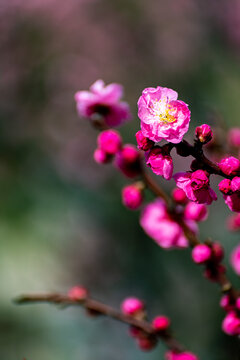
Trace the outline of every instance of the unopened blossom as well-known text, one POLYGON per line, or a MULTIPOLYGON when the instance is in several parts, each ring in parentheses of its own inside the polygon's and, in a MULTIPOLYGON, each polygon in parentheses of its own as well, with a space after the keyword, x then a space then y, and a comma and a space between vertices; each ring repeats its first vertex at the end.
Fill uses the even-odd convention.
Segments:
POLYGON ((130 144, 127 144, 123 146, 123 147, 116 155, 115 160, 115 164, 118 169, 121 170, 124 175, 130 178, 134 178, 135 177, 141 173, 140 154, 136 147, 135 146, 130 144))
POLYGON ((183 352, 179 353, 172 350, 170 350, 166 352, 165 357, 166 360, 199 360, 199 358, 197 356, 190 352, 183 352))
POLYGON ((90 87, 90 91, 79 91, 75 94, 75 98, 79 115, 91 120, 98 119, 105 121, 103 122, 110 127, 115 127, 120 125, 131 118, 129 106, 126 102, 119 101, 123 95, 123 89, 121 85, 113 83, 106 86, 102 80, 98 80, 90 87))
POLYGON ((177 92, 171 89, 158 86, 157 88, 148 88, 144 89, 138 101, 138 115, 141 121, 141 129, 144 136, 155 142, 158 142, 164 139, 169 142, 174 143, 180 143, 185 133, 188 131, 190 119, 190 111, 187 104, 183 101, 177 100, 178 96, 177 92))
POLYGON ((125 206, 132 210, 134 210, 138 209, 141 205, 143 201, 143 189, 142 184, 138 183, 133 184, 129 185, 128 185, 123 188, 122 193, 122 201, 125 206))
POLYGON ((223 194, 227 195, 232 193, 231 186, 231 180, 229 179, 223 179, 218 185, 219 189, 223 194))
POLYGON ((160 175, 161 176, 167 180, 169 180, 172 178, 173 168, 173 162, 172 158, 169 154, 165 154, 161 147, 155 147, 151 150, 150 150, 146 156, 146 163, 156 175, 160 175))
POLYGON ((240 276, 240 245, 236 246, 238 247, 235 247, 231 254, 230 258, 230 262, 235 272, 240 276))
POLYGON ((196 171, 191 173, 186 173, 182 172, 178 173, 173 176, 177 186, 185 191, 187 198, 199 204, 205 204, 210 205, 213 201, 218 199, 214 191, 210 188, 209 183, 209 176, 205 171, 201 170, 196 171))
POLYGON ((111 130, 107 130, 103 131, 99 134, 97 139, 98 147, 103 150, 106 154, 113 155, 114 155, 120 150, 122 143, 122 139, 120 133, 115 130, 109 129, 111 130))
POLYGON ((96 162, 100 164, 104 164, 110 162, 112 158, 111 156, 101 149, 99 148, 97 148, 94 152, 93 157, 96 162))
POLYGON ((204 263, 210 259, 211 257, 211 251, 210 247, 204 244, 199 244, 195 246, 192 251, 192 257, 194 262, 198 264, 200 264, 204 263))
POLYGON ((135 297, 129 297, 125 299, 124 300, 121 304, 121 309, 123 314, 132 316, 136 316, 135 315, 143 312, 145 308, 144 302, 141 300, 135 297))
POLYGON ((228 141, 230 145, 238 148, 239 146, 240 148, 240 129, 239 127, 237 128, 231 128, 229 132, 228 133, 228 141))
POLYGON ((73 300, 74 301, 81 300, 85 300, 88 296, 88 291, 85 287, 79 286, 75 286, 68 291, 68 295, 69 299, 73 300))
POLYGON ((187 203, 188 201, 188 199, 185 193, 182 189, 178 188, 174 188, 172 192, 172 196, 174 200, 177 204, 181 204, 183 205, 187 203))
POLYGON ((230 216, 227 220, 227 226, 228 230, 233 231, 239 231, 240 229, 240 213, 236 213, 238 214, 234 214, 230 216))
POLYGON ((213 133, 211 128, 208 124, 204 124, 200 126, 198 126, 195 130, 195 134, 197 138, 201 143, 206 144, 211 141, 213 137, 213 133))
POLYGON ((220 275, 224 274, 226 272, 226 268, 225 266, 221 264, 217 264, 217 266, 213 267, 210 265, 211 266, 206 266, 206 268, 204 272, 204 276, 209 280, 213 282, 218 282, 219 280, 220 275))
POLYGON ((160 315, 156 317, 152 320, 152 325, 153 329, 159 332, 164 331, 165 331, 169 328, 170 324, 170 319, 167 317, 163 315, 160 315))
POLYGON ((212 257, 215 261, 216 262, 221 262, 223 260, 224 256, 224 250, 223 246, 219 243, 217 242, 213 242, 211 247, 212 253, 212 257))
POLYGON ((222 330, 227 334, 232 336, 240 334, 240 320, 237 315, 234 311, 230 311, 225 317, 222 323, 222 330))
POLYGON ((236 192, 231 195, 225 195, 223 196, 226 204, 229 208, 231 211, 236 212, 240 212, 240 192, 236 192))
POLYGON ((141 130, 136 133, 136 138, 138 147, 140 150, 147 151, 151 149, 154 145, 154 142, 143 135, 142 131, 141 130))
POLYGON ((219 162, 218 167, 221 169, 224 174, 229 175, 236 175, 239 170, 240 172, 240 161, 236 158, 232 156, 224 158, 219 162))
POLYGON ((165 203, 160 199, 156 199, 155 201, 149 204, 144 208, 140 218, 140 224, 147 235, 151 237, 160 247, 167 248, 178 247, 180 248, 188 246, 188 242, 185 236, 181 227, 178 223, 171 219, 167 211, 165 203))
POLYGON ((232 179, 231 184, 231 188, 232 192, 240 192, 240 177, 236 176, 232 179))
POLYGON ((193 220, 198 222, 206 220, 208 216, 208 209, 206 205, 202 204, 198 204, 193 202, 189 202, 186 206, 184 210, 184 214, 185 218, 189 220, 193 220))
POLYGON ((154 337, 150 337, 145 335, 146 336, 144 336, 137 338, 137 343, 139 347, 142 351, 149 351, 156 347, 157 342, 155 338, 154 337))

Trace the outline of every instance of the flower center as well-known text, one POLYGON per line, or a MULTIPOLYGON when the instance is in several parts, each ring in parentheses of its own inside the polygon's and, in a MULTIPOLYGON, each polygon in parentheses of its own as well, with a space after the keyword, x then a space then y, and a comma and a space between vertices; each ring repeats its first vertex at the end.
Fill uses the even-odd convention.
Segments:
POLYGON ((153 101, 151 107, 152 114, 158 117, 160 122, 167 124, 168 123, 172 123, 176 121, 176 118, 171 113, 172 109, 173 110, 172 106, 168 103, 167 98, 162 98, 164 99, 153 101))

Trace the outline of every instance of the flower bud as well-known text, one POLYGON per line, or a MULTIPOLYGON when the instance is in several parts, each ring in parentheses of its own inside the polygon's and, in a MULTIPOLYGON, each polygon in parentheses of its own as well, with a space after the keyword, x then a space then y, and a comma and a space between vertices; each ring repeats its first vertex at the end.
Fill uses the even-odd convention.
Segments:
POLYGON ((151 149, 154 145, 154 142, 143 135, 142 131, 141 130, 136 133, 136 138, 138 147, 140 150, 147 151, 151 149))
POLYGON ((143 337, 137 338, 137 343, 139 347, 142 351, 149 351, 156 347, 157 342, 155 338, 151 337, 148 337, 147 336, 143 337))
POLYGON ((239 214, 235 214, 229 217, 227 221, 227 226, 228 230, 233 231, 239 231, 240 229, 240 214, 238 213, 239 214))
POLYGON ((75 301, 84 300, 88 297, 89 293, 88 293, 87 289, 81 286, 74 286, 76 287, 72 287, 68 292, 68 298, 71 300, 75 301))
POLYGON ((210 247, 204 244, 199 244, 194 247, 192 251, 192 257, 194 262, 198 264, 202 264, 209 260, 211 257, 211 251, 210 247))
POLYGON ((122 189, 122 201, 124 205, 128 208, 132 210, 134 210, 138 209, 141 205, 143 201, 143 187, 141 183, 139 182, 134 184, 126 186, 122 189))
POLYGON ((208 209, 206 205, 202 204, 198 204, 193 202, 189 202, 185 208, 184 213, 185 218, 188 220, 193 220, 198 222, 206 220, 208 216, 208 209))
POLYGON ((233 178, 231 182, 231 190, 234 192, 239 192, 240 190, 240 177, 237 176, 233 178))
POLYGON ((116 155, 115 160, 115 164, 117 168, 122 171, 123 174, 128 177, 131 178, 135 177, 141 173, 140 154, 136 147, 134 145, 128 144, 130 145, 126 144, 116 155))
POLYGON ((188 201, 188 199, 185 193, 182 189, 178 188, 174 188, 172 192, 172 196, 174 200, 177 204, 181 204, 183 205, 187 203, 188 201))
POLYGON ((219 189, 223 194, 228 195, 232 193, 231 186, 231 180, 229 179, 223 179, 218 185, 219 189))
POLYGON ((121 307, 122 313, 126 315, 135 316, 139 314, 144 312, 145 307, 144 302, 139 299, 134 297, 130 297, 128 298, 127 298, 122 302, 121 307))
POLYGON ((195 134, 197 138, 201 143, 206 144, 212 140, 213 134, 212 130, 210 126, 206 124, 204 124, 195 128, 195 134))
POLYGON ((235 175, 240 169, 240 161, 236 158, 231 156, 229 157, 223 158, 218 165, 220 169, 224 174, 229 175, 235 175))
POLYGON ((228 140, 229 144, 235 147, 240 147, 240 128, 234 128, 230 129, 230 130, 228 134, 228 140))
POLYGON ((150 150, 146 157, 146 163, 152 170, 156 175, 161 175, 164 179, 169 180, 172 178, 173 168, 173 161, 171 156, 164 153, 164 151, 159 147, 155 147, 151 150, 150 150))
POLYGON ((226 272, 226 267, 224 265, 220 264, 218 264, 216 268, 211 266, 207 266, 204 272, 204 276, 209 280, 213 282, 218 282, 219 278, 220 275, 226 272))
POLYGON ((218 242, 214 242, 213 244, 212 242, 212 256, 215 261, 220 262, 223 260, 224 256, 224 250, 222 246, 218 242))
POLYGON ((230 261, 231 265, 238 276, 239 274, 240 276, 240 245, 237 245, 233 250, 231 254, 230 261))
POLYGON ((233 306, 230 303, 230 298, 228 294, 226 294, 222 296, 220 302, 220 307, 224 309, 224 310, 230 312, 228 311, 233 310, 233 306))
POLYGON ((240 333, 240 320, 237 316, 235 312, 229 312, 224 319, 222 325, 222 330, 227 334, 232 336, 235 335, 239 335, 240 333))
POLYGON ((152 322, 152 326, 157 332, 166 331, 169 327, 170 325, 170 321, 168 317, 161 315, 163 316, 158 316, 154 318, 152 322))
POLYGON ((120 150, 122 143, 122 139, 120 135, 117 131, 110 129, 111 130, 106 130, 101 132, 98 137, 97 141, 98 145, 99 148, 103 150, 106 154, 110 155, 114 155, 120 150))
POLYGON ((93 156, 95 161, 100 164, 110 163, 108 162, 110 162, 112 157, 104 152, 102 149, 97 148, 94 152, 93 156))
POLYGON ((170 350, 166 352, 165 357, 166 360, 199 360, 197 356, 192 353, 188 352, 185 352, 179 353, 172 350, 170 350))

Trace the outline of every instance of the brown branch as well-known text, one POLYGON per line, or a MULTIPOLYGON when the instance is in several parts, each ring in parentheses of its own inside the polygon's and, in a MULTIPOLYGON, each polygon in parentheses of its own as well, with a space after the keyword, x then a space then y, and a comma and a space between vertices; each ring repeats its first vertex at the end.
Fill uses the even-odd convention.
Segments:
POLYGON ((103 303, 89 297, 83 300, 74 300, 70 299, 67 295, 56 293, 51 293, 49 294, 28 294, 19 296, 13 301, 17 304, 40 303, 45 303, 68 306, 76 305, 81 306, 88 310, 99 315, 103 315, 112 318, 121 322, 137 328, 143 331, 146 335, 161 339, 169 349, 175 350, 176 352, 180 352, 184 351, 184 347, 169 333, 161 333, 155 331, 150 323, 144 320, 139 320, 131 316, 125 315, 119 311, 103 303))

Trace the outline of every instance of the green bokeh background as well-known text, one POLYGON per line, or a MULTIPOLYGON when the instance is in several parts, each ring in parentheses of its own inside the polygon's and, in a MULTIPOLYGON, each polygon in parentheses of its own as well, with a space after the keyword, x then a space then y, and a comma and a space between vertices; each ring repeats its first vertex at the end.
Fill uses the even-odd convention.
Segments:
MULTIPOLYGON (((75 284, 85 284, 96 298, 117 307, 125 296, 134 295, 143 298, 147 303, 150 318, 159 313, 163 313, 171 317, 174 331, 179 340, 205 360, 238 360, 240 352, 239 341, 226 336, 220 330, 223 313, 219 307, 219 288, 203 279, 200 268, 191 263, 190 251, 164 251, 145 235, 138 224, 139 214, 125 209, 121 203, 120 189, 128 180, 121 178, 111 166, 101 167, 94 163, 92 155, 96 145, 96 133, 87 122, 77 117, 73 96, 77 90, 86 89, 99 77, 107 82, 121 82, 125 88, 125 99, 130 103, 134 120, 121 129, 125 142, 135 142, 134 134, 139 128, 136 103, 143 87, 160 85, 177 89, 180 97, 189 104, 192 113, 191 132, 196 125, 207 121, 216 126, 223 124, 225 129, 239 125, 240 101, 240 35, 240 12, 238 0, 231 2, 226 0, 208 2, 193 0, 166 1, 142 0, 91 0, 47 1, 33 0, 29 2, 0 0, 0 74, 0 282, 1 286, 0 307, 0 359, 13 360, 82 360, 163 359, 164 347, 161 343, 153 352, 145 354, 139 351, 127 333, 126 326, 104 318, 91 319, 85 316, 84 311, 76 308, 61 310, 49 305, 33 305, 18 307, 11 300, 20 293, 39 291, 66 291, 75 284)), ((218 203, 211 206, 210 216, 206 223, 200 225, 201 239, 210 236, 225 245, 227 256, 238 241, 238 235, 228 233, 224 226, 226 217, 230 213, 220 196, 218 203)), ((239 280, 229 268, 230 279, 239 287, 239 280)), ((175 167, 188 169, 187 163, 180 161, 175 167)), ((171 181, 167 189, 171 189, 175 184, 171 181)))

